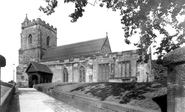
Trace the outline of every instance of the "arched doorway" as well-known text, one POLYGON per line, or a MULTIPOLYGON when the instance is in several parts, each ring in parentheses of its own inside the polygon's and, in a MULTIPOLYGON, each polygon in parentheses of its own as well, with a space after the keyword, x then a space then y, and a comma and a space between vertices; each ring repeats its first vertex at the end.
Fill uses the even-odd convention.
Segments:
POLYGON ((68 82, 68 72, 66 68, 64 68, 63 71, 63 82, 68 82))
POLYGON ((85 74, 85 69, 82 65, 79 69, 80 77, 79 78, 79 82, 85 82, 85 77, 86 79, 85 74))
POLYGON ((29 79, 29 87, 34 87, 32 86, 39 83, 39 79, 37 75, 31 75, 29 79))

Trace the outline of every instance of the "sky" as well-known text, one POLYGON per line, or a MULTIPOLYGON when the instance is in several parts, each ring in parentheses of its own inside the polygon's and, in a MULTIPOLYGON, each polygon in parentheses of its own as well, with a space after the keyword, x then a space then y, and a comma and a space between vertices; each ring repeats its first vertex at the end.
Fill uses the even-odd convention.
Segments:
MULTIPOLYGON (((133 46, 129 46, 124 43, 124 33, 122 29, 122 25, 120 23, 120 19, 119 12, 114 12, 105 8, 102 8, 97 5, 93 6, 88 4, 85 10, 83 17, 79 19, 76 23, 71 23, 70 20, 69 14, 74 11, 74 4, 70 3, 66 4, 63 3, 63 0, 60 0, 55 12, 50 16, 48 16, 42 12, 38 10, 40 5, 45 2, 42 0, 2 0, 0 9, 1 11, 1 16, 0 20, 1 24, 0 31, 1 31, 0 42, 0 54, 6 58, 7 63, 5 67, 1 68, 1 80, 5 81, 5 82, 9 81, 13 79, 13 74, 15 75, 13 71, 18 64, 18 51, 20 48, 20 42, 21 24, 24 20, 27 13, 28 19, 32 20, 33 19, 40 18, 50 24, 57 28, 57 46, 73 43, 90 40, 99 38, 103 38, 106 36, 106 32, 108 33, 108 37, 111 45, 112 52, 117 52, 126 50, 137 49, 133 46)), ((130 42, 136 41, 135 39, 130 42)))

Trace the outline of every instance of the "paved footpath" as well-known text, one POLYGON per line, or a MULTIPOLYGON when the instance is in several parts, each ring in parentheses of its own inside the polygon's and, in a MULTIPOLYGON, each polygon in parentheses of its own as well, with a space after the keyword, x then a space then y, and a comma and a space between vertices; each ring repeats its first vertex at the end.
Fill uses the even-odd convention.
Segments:
POLYGON ((56 100, 53 98, 45 94, 38 91, 33 88, 19 88, 11 102, 10 105, 8 112, 82 112, 82 111, 64 103, 60 101, 56 100))

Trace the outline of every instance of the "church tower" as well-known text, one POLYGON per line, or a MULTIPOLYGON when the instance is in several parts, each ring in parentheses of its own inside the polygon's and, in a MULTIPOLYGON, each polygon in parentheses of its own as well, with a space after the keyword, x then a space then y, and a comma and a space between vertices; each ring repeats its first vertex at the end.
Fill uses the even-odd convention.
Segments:
POLYGON ((19 82, 21 80, 27 80, 27 76, 26 73, 24 73, 28 65, 31 61, 38 62, 40 61, 43 55, 48 48, 55 47, 57 46, 57 29, 47 23, 39 18, 32 20, 32 21, 28 19, 27 14, 25 18, 25 19, 21 25, 21 27, 22 31, 20 35, 21 37, 21 47, 19 50, 19 65, 17 68, 17 82, 19 82))

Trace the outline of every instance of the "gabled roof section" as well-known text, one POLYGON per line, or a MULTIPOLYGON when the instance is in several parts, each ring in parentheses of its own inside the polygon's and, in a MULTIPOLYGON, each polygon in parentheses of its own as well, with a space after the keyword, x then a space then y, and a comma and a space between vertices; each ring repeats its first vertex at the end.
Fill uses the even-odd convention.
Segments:
POLYGON ((53 74, 51 70, 45 65, 34 62, 30 62, 30 63, 27 69, 26 68, 26 73, 35 72, 41 72, 46 73, 53 74))
POLYGON ((41 60, 44 61, 54 60, 59 59, 65 59, 76 56, 86 55, 94 53, 97 53, 101 51, 102 47, 107 39, 109 38, 107 37, 105 38, 98 39, 82 42, 66 45, 61 46, 53 48, 49 48, 43 56, 41 60))

